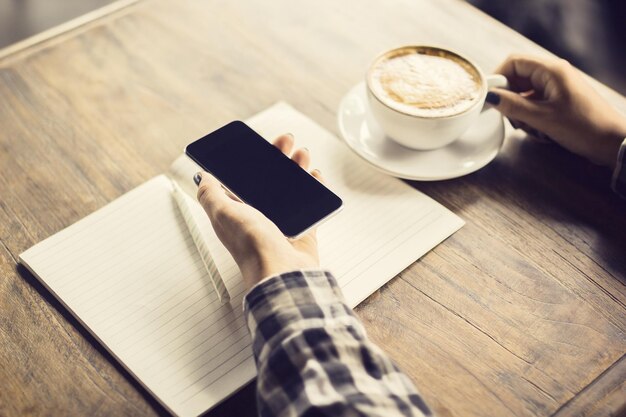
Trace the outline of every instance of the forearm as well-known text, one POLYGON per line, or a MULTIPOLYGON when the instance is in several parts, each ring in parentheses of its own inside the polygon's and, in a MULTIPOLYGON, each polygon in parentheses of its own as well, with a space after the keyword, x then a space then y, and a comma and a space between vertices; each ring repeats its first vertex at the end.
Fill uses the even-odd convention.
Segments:
POLYGON ((343 300, 340 290, 331 274, 321 271, 288 273, 273 277, 254 287, 246 297, 245 306, 247 323, 253 337, 253 348, 258 370, 258 394, 259 412, 264 416, 290 416, 316 412, 323 415, 346 416, 360 415, 377 416, 418 416, 431 414, 410 381, 379 348, 367 339, 363 326, 343 300))

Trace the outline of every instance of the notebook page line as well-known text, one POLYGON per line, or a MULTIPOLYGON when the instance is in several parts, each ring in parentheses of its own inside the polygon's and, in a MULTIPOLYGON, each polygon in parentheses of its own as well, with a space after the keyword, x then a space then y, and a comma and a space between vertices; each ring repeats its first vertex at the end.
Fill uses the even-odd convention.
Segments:
MULTIPOLYGON (((170 327, 174 326, 175 329, 179 324, 184 323, 192 317, 204 311, 213 304, 215 307, 215 301, 212 301, 204 305, 197 306, 198 302, 204 301, 201 297, 200 299, 187 306, 181 311, 172 316, 168 316, 165 322, 157 322, 157 320, 151 320, 150 324, 154 323, 158 323, 157 327, 150 328, 146 334, 143 330, 149 327, 145 326, 138 331, 133 333, 130 337, 124 340, 124 345, 131 345, 138 340, 136 338, 150 339, 154 334, 159 333, 162 335, 167 335, 169 331, 162 329, 175 319, 182 315, 185 319, 174 321, 170 327), (191 311, 186 315, 183 314, 191 309, 191 311)), ((225 311, 230 311, 230 314, 234 314, 232 306, 227 305, 223 306, 225 311)), ((234 300, 239 302, 240 304, 242 299, 238 298, 234 300)), ((210 313, 212 313, 216 310, 211 310, 210 313)), ((171 309, 169 311, 161 315, 167 314, 171 309)))
MULTIPOLYGON (((80 299, 78 306, 84 309, 84 313, 90 313, 95 310, 100 310, 105 304, 109 311, 114 307, 119 306, 127 302, 132 297, 136 296, 136 291, 140 291, 145 288, 146 280, 142 280, 138 279, 127 286, 124 286, 124 280, 128 278, 126 275, 125 279, 115 282, 109 287, 104 286, 102 290, 98 288, 93 288, 76 295, 67 297, 80 299), (112 298, 115 301, 111 302, 112 298)), ((171 282, 168 287, 166 284, 161 287, 162 291, 158 295, 162 294, 168 290, 178 286, 180 283, 190 281, 194 284, 198 285, 203 283, 190 279, 201 273, 202 264, 200 260, 189 263, 181 269, 177 270, 175 275, 180 278, 180 282, 171 282)), ((170 270, 173 273, 176 268, 174 265, 170 270)), ((157 300, 156 295, 153 295, 153 301, 157 300)), ((184 288, 179 289, 184 291, 184 288)))
MULTIPOLYGON (((161 382, 166 390, 171 390, 180 385, 176 381, 183 380, 188 381, 193 378, 198 378, 198 375, 204 376, 208 373, 215 371, 220 366, 229 361, 239 352, 237 349, 233 355, 233 348, 242 348, 241 350, 249 349, 248 356, 252 355, 250 336, 246 326, 240 326, 229 335, 235 339, 232 343, 227 343, 215 352, 211 351, 217 349, 211 349, 203 352, 190 362, 177 366, 173 373, 160 372, 158 376, 163 378, 161 382), (217 364, 213 363, 215 359, 222 355, 226 357, 217 364), (201 362, 197 364, 194 362, 201 362)), ((221 377, 220 374, 217 378, 221 377)))
MULTIPOLYGON (((148 316, 177 297, 179 297, 183 294, 193 294, 199 291, 206 290, 207 284, 193 277, 198 277, 198 270, 192 270, 186 275, 181 275, 181 281, 185 285, 179 288, 180 283, 174 283, 167 287, 160 293, 151 298, 147 298, 142 299, 142 304, 135 303, 133 308, 127 305, 132 302, 132 298, 126 293, 124 301, 117 301, 107 305, 106 300, 100 301, 98 310, 101 313, 98 318, 93 310, 87 310, 83 313, 87 315, 93 313, 96 317, 93 324, 105 331, 109 328, 109 323, 117 324, 139 314, 143 318, 148 316), (144 304, 156 306, 148 310, 144 304), (160 300, 159 297, 163 298, 167 297, 165 301, 160 300)), ((206 297, 211 298, 210 292, 206 297)), ((149 285, 144 282, 144 286, 149 285)))
MULTIPOLYGON (((405 243, 413 238, 414 233, 412 233, 400 240, 395 246, 391 247, 387 246, 385 247, 387 250, 381 254, 379 256, 369 263, 370 266, 382 260, 399 247, 400 247, 405 243)), ((366 270, 369 266, 361 268, 359 264, 357 271, 351 275, 352 277, 341 281, 341 286, 347 286, 360 276, 363 270, 366 270)), ((423 228, 427 227, 430 223, 425 223, 423 228)), ((399 239, 398 236, 394 241, 399 239)))
MULTIPOLYGON (((139 259, 130 266, 121 269, 113 268, 108 269, 106 264, 102 265, 99 270, 94 269, 94 273, 83 276, 90 278, 84 281, 83 285, 77 286, 74 292, 70 286, 67 290, 69 298, 81 299, 81 305, 88 305, 91 309, 97 308, 98 304, 93 302, 97 299, 108 301, 113 298, 120 302, 130 295, 129 291, 135 288, 141 290, 141 284, 145 284, 149 280, 163 285, 169 277, 192 273, 201 274, 202 270, 201 259, 193 259, 181 266, 174 264, 159 268, 154 262, 147 262, 141 263, 139 259), (107 280, 106 277, 116 276, 116 279, 107 280), (95 285, 90 285, 90 281, 96 281, 95 285)), ((183 251, 175 254, 179 256, 188 251, 183 251)))
MULTIPOLYGON (((389 243, 382 244, 378 243, 383 239, 391 239, 391 241, 397 239, 399 235, 410 233, 412 229, 423 222, 428 221, 430 216, 434 214, 433 212, 428 212, 426 216, 420 218, 411 223, 405 224, 406 223, 397 224, 391 231, 394 233, 387 233, 381 236, 374 236, 377 238, 372 241, 366 241, 362 240, 358 243, 348 249, 341 257, 341 263, 344 264, 358 265, 361 263, 357 260, 369 257, 363 254, 372 254, 377 253, 378 249, 390 246, 389 243)), ((340 265, 339 260, 335 263, 329 261, 329 265, 340 265)))
MULTIPOLYGON (((137 279, 127 286, 123 286, 125 279, 123 277, 116 281, 112 282, 112 284, 108 289, 109 293, 117 295, 124 289, 125 294, 122 296, 116 296, 116 302, 107 304, 109 306, 113 306, 121 304, 129 298, 135 295, 134 290, 140 290, 146 285, 146 281, 153 282, 156 275, 146 275, 144 280, 137 279)), ((175 275, 181 279, 176 282, 171 282, 170 288, 178 285, 182 282, 192 280, 197 284, 202 284, 203 287, 206 287, 204 280, 194 280, 192 275, 202 276, 205 272, 204 267, 200 259, 198 258, 192 262, 186 263, 182 270, 175 272, 171 271, 179 266, 175 265, 168 270, 167 276, 175 275), (184 272, 190 272, 186 275, 181 277, 184 272)), ((89 302, 91 309, 98 309, 102 302, 110 301, 104 295, 107 293, 103 292, 95 293, 104 296, 100 304, 93 302, 93 299, 89 300, 85 300, 85 303, 89 302)), ((167 291, 163 290, 158 294, 161 295, 167 291)), ((162 286, 163 289, 168 287, 162 286)), ((90 312, 90 309, 85 310, 90 312)), ((89 294, 85 293, 83 296, 89 294)), ((155 298, 155 301, 159 299, 155 298)))
MULTIPOLYGON (((204 379, 209 377, 213 373, 219 371, 221 367, 228 364, 228 362, 239 357, 242 358, 240 362, 238 362, 232 367, 224 370, 223 374, 229 371, 237 366, 246 359, 251 356, 250 348, 250 344, 243 344, 243 346, 239 346, 239 350, 238 350, 231 356, 217 366, 211 367, 211 371, 208 372, 193 382, 189 385, 174 393, 174 397, 179 397, 183 394, 187 394, 187 391, 195 385, 204 379)), ((203 391, 206 387, 205 385, 199 389, 195 390, 190 396, 183 398, 181 402, 185 403, 184 402, 190 399, 195 395, 203 391)), ((219 377, 211 380, 211 384, 216 381, 220 378, 219 377)))
POLYGON ((141 320, 142 327, 125 338, 124 340, 127 344, 136 340, 136 339, 149 336, 161 327, 151 329, 152 333, 144 334, 142 333, 151 328, 151 325, 155 325, 159 323, 163 326, 169 323, 173 320, 182 315, 184 317, 186 312, 190 310, 200 302, 201 310, 210 306, 211 301, 206 298, 207 291, 196 291, 190 295, 186 295, 173 300, 171 305, 164 311, 159 309, 155 312, 157 316, 149 316, 149 321, 144 321, 147 317, 143 316, 139 316, 137 320, 126 327, 121 327, 109 334, 110 337, 114 338, 127 333, 127 329, 134 327, 131 325, 141 320), (165 320, 164 322, 159 319, 165 320))
MULTIPOLYGON (((183 294, 179 291, 177 294, 173 294, 163 302, 157 304, 157 306, 149 312, 156 312, 160 309, 159 315, 155 317, 151 317, 151 321, 147 323, 142 321, 143 329, 148 328, 150 324, 156 321, 160 318, 169 313, 178 306, 183 303, 190 304, 191 298, 199 291, 206 290, 207 295, 209 292, 208 284, 203 282, 199 289, 188 294, 183 294), (163 311, 164 306, 169 308, 167 310, 163 311)), ((215 302, 218 298, 214 295, 205 301, 215 302)), ((234 302, 224 305, 224 308, 233 308, 234 302)), ((136 321, 126 323, 131 327, 136 321)), ((232 289, 235 290, 244 284, 241 283, 236 287, 232 289)), ((241 293, 240 291, 234 291, 237 295, 241 293)), ((137 321, 144 317, 142 315, 137 321)), ((112 322, 112 326, 117 323, 112 322)))
MULTIPOLYGON (((156 370, 155 366, 160 358, 154 353, 157 352, 170 358, 169 364, 164 364, 160 367, 159 372, 164 372, 178 362, 199 348, 209 340, 208 337, 212 338, 216 338, 218 343, 227 339, 225 338, 220 338, 220 334, 225 333, 229 336, 228 331, 235 326, 246 327, 241 313, 237 315, 229 315, 225 317, 229 320, 224 323, 217 330, 212 329, 218 322, 211 323, 207 328, 199 329, 200 333, 193 337, 181 336, 181 339, 173 339, 172 341, 181 342, 177 345, 168 345, 173 347, 169 349, 152 347, 153 353, 143 357, 147 369, 152 369, 156 370), (200 342, 190 347, 189 343, 195 341, 200 338, 200 342)), ((129 354, 129 359, 141 352, 137 351, 129 354)), ((194 329, 190 327, 187 332, 194 329)), ((191 358, 196 360, 196 357, 191 358)))
MULTIPOLYGON (((72 240, 72 246, 82 247, 79 243, 84 243, 82 239, 89 240, 93 235, 95 230, 102 231, 97 228, 99 224, 104 222, 113 216, 125 226, 132 226, 137 217, 136 212, 146 208, 141 205, 136 203, 140 196, 146 194, 149 198, 154 195, 155 188, 161 188, 157 186, 160 176, 148 181, 145 188, 138 187, 114 201, 114 206, 106 206, 99 209, 107 211, 105 216, 97 211, 81 219, 80 227, 72 225, 62 230, 62 234, 51 235, 52 241, 44 240, 41 246, 36 246, 30 249, 47 265, 52 266, 63 258, 57 255, 64 250, 63 243, 72 240), (136 194, 129 194, 136 190, 136 194), (54 245, 49 244, 54 241, 54 245), (98 216, 94 216, 97 212, 98 216), (125 216, 118 216, 122 214, 125 216)), ((105 230, 108 228, 102 225, 105 230)))
MULTIPOLYGON (((116 302, 107 305, 118 305, 134 295, 133 290, 141 289, 146 283, 145 281, 137 280, 127 286, 123 286, 124 281, 123 277, 119 280, 114 282, 112 286, 109 288, 109 292, 114 293, 119 293, 122 289, 127 293, 121 297, 117 297, 116 302)), ((194 272, 198 275, 203 275, 205 270, 201 260, 199 258, 194 261, 189 263, 189 266, 191 273, 185 277, 185 281, 190 280, 194 272)), ((229 288, 233 288, 233 281, 235 286, 237 286, 240 279, 236 279, 238 275, 236 273, 229 279, 224 279, 229 288)), ((93 309, 96 309, 101 304, 91 303, 93 309)), ((227 271, 235 272, 236 267, 232 267, 227 271)), ((175 286, 178 284, 174 282, 170 285, 175 286)), ((180 275, 180 273, 175 273, 176 277, 180 275)), ((166 291, 163 291, 158 294, 162 294, 166 291)), ((203 287, 204 285, 204 281, 202 281, 203 287)))
MULTIPOLYGON (((214 385, 220 381, 221 376, 220 378, 217 378, 211 383, 195 393, 179 404, 183 405, 187 404, 199 395, 205 392, 214 385)), ((252 357, 249 355, 247 356, 241 355, 238 357, 242 358, 236 364, 226 370, 222 375, 222 377, 237 369, 249 359, 252 357)))
MULTIPOLYGON (((169 332, 161 335, 158 342, 166 342, 163 344, 159 345, 159 349, 163 349, 174 341, 179 341, 183 334, 193 329, 203 332, 214 324, 214 321, 207 320, 205 316, 201 315, 199 316, 204 318, 200 324, 188 323, 183 323, 175 329, 182 333, 169 332)), ((207 314, 211 319, 220 320, 223 318, 229 318, 233 316, 240 317, 241 308, 217 308, 213 305, 214 309, 208 312, 207 314)), ((243 299, 243 290, 237 294, 236 298, 242 295, 240 299, 243 299)))
MULTIPOLYGON (((351 262, 345 262, 356 253, 363 253, 365 249, 370 249, 371 245, 375 245, 377 240, 381 240, 396 233, 407 226, 403 221, 386 224, 383 222, 378 223, 371 221, 370 229, 364 230, 363 228, 353 227, 339 230, 335 229, 329 236, 327 240, 333 243, 323 246, 321 253, 322 259, 330 266, 341 264, 351 264, 351 262), (340 246, 339 241, 335 235, 341 233, 352 234, 351 239, 353 244, 346 248, 340 246), (356 229, 356 233, 351 231, 356 229), (326 253, 329 256, 325 257, 326 253)), ((417 212, 421 219, 422 214, 428 215, 431 211, 426 212, 427 208, 422 208, 425 213, 417 212)), ((360 219, 356 216, 354 216, 356 222, 360 219)))
MULTIPOLYGON (((119 252, 120 247, 129 248, 129 252, 125 252, 126 256, 144 252, 149 255, 144 245, 134 245, 135 242, 150 242, 152 247, 159 247, 153 244, 158 241, 167 242, 173 238, 183 239, 189 241, 190 237, 172 228, 168 229, 169 235, 164 235, 162 230, 153 226, 158 223, 157 219, 162 219, 170 214, 154 211, 154 217, 142 216, 140 220, 133 221, 133 227, 128 227, 118 224, 112 229, 110 225, 106 231, 92 230, 83 232, 87 242, 81 242, 80 248, 75 249, 75 260, 69 260, 63 265, 49 265, 51 273, 65 275, 64 268, 71 267, 72 272, 77 274, 89 271, 90 263, 94 261, 108 262, 112 257, 110 252, 119 252), (94 236, 100 238, 107 237, 106 249, 99 248, 96 259, 90 250, 95 246, 94 236), (111 236, 119 237, 121 242, 114 240, 111 236), (112 233, 113 230, 120 231, 119 235, 112 233)), ((179 217, 174 217, 179 225, 183 218, 179 217)), ((63 280, 58 280, 59 284, 63 284, 63 280)), ((131 218, 127 212, 126 218, 131 218)))

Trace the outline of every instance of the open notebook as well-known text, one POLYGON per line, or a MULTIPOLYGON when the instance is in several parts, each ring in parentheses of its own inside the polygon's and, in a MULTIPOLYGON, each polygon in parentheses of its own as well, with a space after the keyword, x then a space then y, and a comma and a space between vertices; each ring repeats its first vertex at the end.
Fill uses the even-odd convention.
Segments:
MULTIPOLYGON (((192 206, 192 214, 202 228, 217 266, 231 295, 230 303, 224 305, 220 303, 171 193, 172 184, 165 175, 155 177, 90 215, 22 253, 19 259, 125 367, 170 411, 181 416, 196 416, 211 408, 255 377, 255 367, 251 352, 249 335, 242 314, 243 283, 235 263, 213 233, 210 223, 193 197, 196 191, 191 176, 199 169, 182 155, 174 162, 168 175, 179 183, 192 206)), ((248 123, 264 137, 272 138, 284 132, 293 132, 299 145, 308 147, 331 188, 344 200, 344 210, 318 229, 321 263, 335 274, 349 303, 353 307, 463 225, 462 220, 436 202, 401 181, 379 173, 351 153, 337 138, 285 103, 279 103, 249 119, 248 123)))

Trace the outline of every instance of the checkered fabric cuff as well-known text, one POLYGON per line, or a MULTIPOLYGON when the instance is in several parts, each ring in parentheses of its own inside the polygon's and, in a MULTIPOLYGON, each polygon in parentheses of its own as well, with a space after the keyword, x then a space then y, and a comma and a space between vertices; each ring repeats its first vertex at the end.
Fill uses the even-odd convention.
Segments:
POLYGON ((265 280, 255 286, 246 296, 244 300, 244 312, 250 333, 253 337, 253 348, 256 358, 261 358, 266 351, 272 348, 274 340, 283 340, 282 334, 292 334, 298 330, 313 327, 323 327, 328 324, 337 325, 348 325, 357 331, 360 337, 365 337, 365 331, 353 312, 345 302, 336 280, 330 272, 322 270, 294 271, 275 276, 265 280))
POLYGON ((613 174, 612 181, 612 188, 616 193, 625 198, 626 198, 626 144, 626 140, 625 138, 620 147, 618 154, 616 166, 613 174))
POLYGON ((258 370, 257 385, 257 406, 260 416, 374 416, 397 417, 430 416, 431 412, 407 376, 400 371, 383 351, 367 339, 363 326, 345 302, 333 276, 325 270, 289 272, 266 280, 255 286, 245 298, 244 307, 247 323, 252 336, 252 345, 258 370))

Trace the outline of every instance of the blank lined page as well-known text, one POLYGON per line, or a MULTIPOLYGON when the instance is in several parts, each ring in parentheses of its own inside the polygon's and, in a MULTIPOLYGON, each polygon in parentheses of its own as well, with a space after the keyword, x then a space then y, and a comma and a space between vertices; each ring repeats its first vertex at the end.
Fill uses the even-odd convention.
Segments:
MULTIPOLYGON (((244 290, 239 272, 231 257, 215 236, 202 209, 192 196, 195 191, 191 178, 199 168, 184 156, 174 162, 171 174, 183 188, 218 268, 232 297, 229 304, 220 304, 190 235, 171 195, 171 184, 166 176, 156 177, 85 218, 24 252, 19 258, 129 371, 173 413, 183 416, 196 416, 209 409, 253 378, 256 373, 241 307, 244 290)), ((380 174, 350 152, 337 138, 286 104, 280 103, 248 120, 250 125, 268 139, 290 131, 296 136, 297 145, 310 148, 315 166, 321 170, 328 184, 344 201, 344 210, 318 229, 321 263, 335 274, 349 303, 354 306, 425 253, 463 225, 462 220, 434 201, 399 180, 380 174)))
MULTIPOLYGON (((126 194, 105 207, 23 253, 20 258, 29 268, 118 359, 132 373, 171 411, 182 416, 194 416, 214 405, 256 375, 249 348, 250 339, 242 317, 241 306, 243 289, 238 271, 232 259, 213 236, 211 248, 220 259, 220 264, 226 284, 234 297, 229 304, 221 306, 195 246, 171 194, 171 182, 164 176, 159 176, 126 194)), ((210 232, 210 224, 207 220, 202 226, 210 232)))

